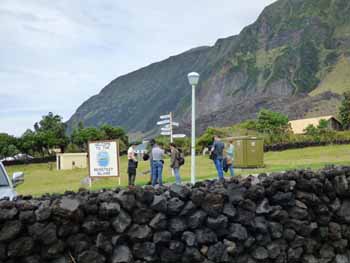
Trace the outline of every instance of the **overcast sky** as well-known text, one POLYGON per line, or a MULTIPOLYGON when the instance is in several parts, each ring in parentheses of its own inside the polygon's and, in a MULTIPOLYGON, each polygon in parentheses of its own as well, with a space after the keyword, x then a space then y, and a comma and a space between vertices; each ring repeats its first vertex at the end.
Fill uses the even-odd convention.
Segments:
POLYGON ((67 120, 84 101, 98 92, 114 78, 152 63, 201 45, 213 45, 217 39, 237 34, 247 25, 254 22, 263 8, 275 0, 194 0, 190 1, 182 0, 173 1, 155 0, 119 0, 0 0, 0 131, 19 136, 28 128, 32 128, 34 123, 50 111, 60 115, 67 120))

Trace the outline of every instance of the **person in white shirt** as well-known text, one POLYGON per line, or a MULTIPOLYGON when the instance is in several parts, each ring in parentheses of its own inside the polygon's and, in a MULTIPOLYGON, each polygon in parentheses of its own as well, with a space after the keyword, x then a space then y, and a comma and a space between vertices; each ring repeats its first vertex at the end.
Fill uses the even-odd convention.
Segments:
POLYGON ((128 184, 129 186, 133 186, 135 185, 136 171, 138 163, 138 161, 136 157, 135 149, 136 147, 136 143, 132 143, 128 150, 128 154, 127 152, 128 158, 128 184))
POLYGON ((163 167, 164 161, 164 151, 159 145, 155 144, 153 147, 151 152, 152 156, 152 186, 154 186, 158 183, 161 187, 163 185, 162 178, 163 167))

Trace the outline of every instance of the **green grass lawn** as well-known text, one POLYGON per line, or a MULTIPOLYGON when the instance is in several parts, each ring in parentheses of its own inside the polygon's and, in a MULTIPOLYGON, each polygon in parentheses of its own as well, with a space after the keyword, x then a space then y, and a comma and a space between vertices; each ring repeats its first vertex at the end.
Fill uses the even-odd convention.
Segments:
MULTIPOLYGON (((328 164, 345 165, 350 165, 350 145, 338 145, 336 146, 312 147, 303 149, 289 150, 281 152, 270 152, 265 154, 265 167, 260 169, 236 169, 235 173, 238 175, 244 175, 255 174, 263 172, 270 172, 283 171, 301 168, 307 168, 318 169, 323 167, 328 164)), ((55 170, 55 164, 52 164, 53 169, 50 169, 48 164, 32 164, 30 165, 23 165, 6 167, 10 175, 15 171, 23 171, 25 174, 25 182, 17 188, 17 192, 21 194, 38 196, 47 193, 62 193, 67 190, 77 190, 82 187, 87 188, 89 186, 81 182, 87 177, 88 173, 87 169, 80 169, 61 171, 55 170)), ((196 165, 197 171, 197 180, 212 179, 216 178, 216 171, 212 162, 208 157, 198 156, 196 165)), ((139 164, 138 173, 136 181, 138 185, 143 185, 149 181, 149 174, 145 175, 142 173, 149 170, 149 162, 141 161, 139 164)), ((93 182, 92 189, 111 188, 118 186, 118 179, 102 179, 93 182)), ((121 186, 127 185, 127 179, 126 168, 127 162, 125 157, 121 157, 121 186)), ((181 170, 181 174, 183 181, 190 181, 190 160, 188 157, 185 164, 181 170)), ((163 179, 165 183, 170 182, 174 182, 175 178, 171 175, 171 171, 169 167, 169 160, 165 160, 164 175, 163 179)))

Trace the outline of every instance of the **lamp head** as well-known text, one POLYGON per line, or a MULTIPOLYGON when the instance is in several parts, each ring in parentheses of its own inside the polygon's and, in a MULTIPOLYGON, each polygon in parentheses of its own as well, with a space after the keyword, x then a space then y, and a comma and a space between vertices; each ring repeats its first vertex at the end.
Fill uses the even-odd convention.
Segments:
POLYGON ((195 85, 195 87, 198 83, 200 75, 196 72, 192 72, 188 74, 188 79, 191 86, 195 85))

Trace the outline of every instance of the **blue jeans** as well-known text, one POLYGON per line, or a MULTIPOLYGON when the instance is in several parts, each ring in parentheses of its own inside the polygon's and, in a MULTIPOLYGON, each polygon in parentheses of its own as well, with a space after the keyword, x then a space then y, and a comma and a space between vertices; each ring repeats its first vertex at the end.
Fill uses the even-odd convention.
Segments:
POLYGON ((234 169, 233 164, 234 163, 230 164, 228 168, 229 168, 231 178, 232 177, 234 176, 234 169))
POLYGON ((179 171, 179 168, 173 168, 174 173, 176 181, 176 184, 181 184, 181 179, 179 171))
POLYGON ((224 180, 223 167, 223 159, 220 159, 216 158, 215 160, 214 158, 214 163, 218 173, 218 177, 220 181, 224 180))
POLYGON ((160 161, 156 160, 158 161, 152 161, 152 186, 154 186, 158 183, 161 187, 163 185, 162 182, 162 177, 163 163, 159 160, 160 161))

